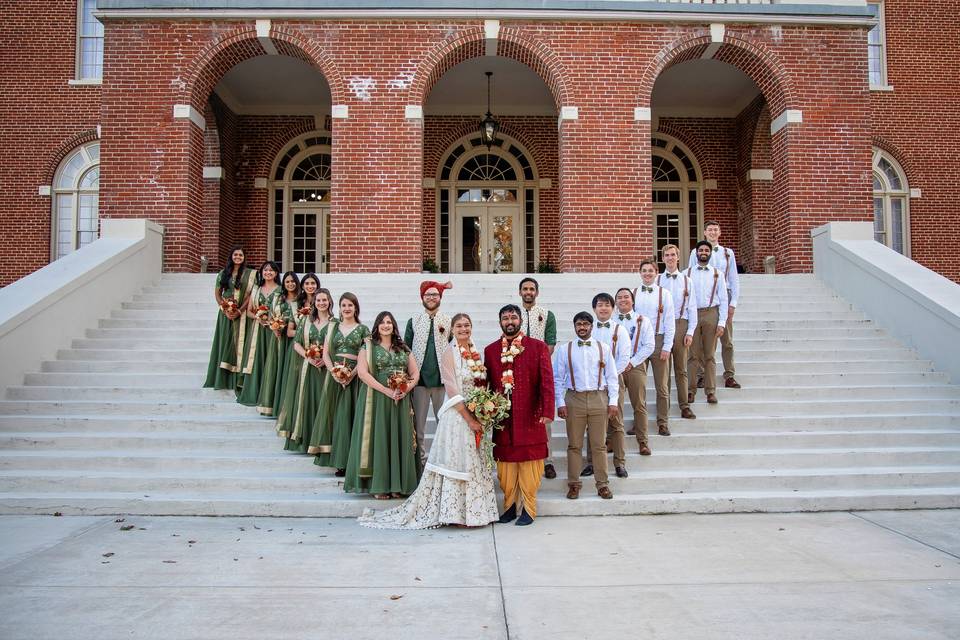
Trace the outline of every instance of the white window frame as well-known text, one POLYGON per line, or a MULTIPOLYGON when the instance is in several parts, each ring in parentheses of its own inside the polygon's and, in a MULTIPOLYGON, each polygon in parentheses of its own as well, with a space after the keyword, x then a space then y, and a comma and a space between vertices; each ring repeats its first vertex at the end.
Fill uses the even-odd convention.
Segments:
POLYGON ((871 90, 876 91, 892 91, 893 87, 889 83, 888 78, 887 55, 887 46, 885 12, 885 0, 868 0, 868 4, 876 6, 877 25, 871 29, 871 33, 875 28, 879 34, 880 66, 880 74, 879 83, 875 82, 870 74, 869 65, 869 52, 871 46, 869 42, 869 32, 868 35, 868 80, 871 90))
MULTIPOLYGON (((687 146, 674 137, 660 132, 656 132, 651 135, 651 139, 658 139, 666 142, 666 147, 661 147, 651 144, 651 158, 657 156, 663 158, 673 166, 681 177, 681 182, 655 182, 651 180, 651 197, 656 189, 681 190, 681 202, 676 204, 652 203, 651 220, 656 237, 656 215, 665 210, 682 209, 682 218, 679 224, 680 264, 685 268, 684 262, 688 257, 689 251, 687 247, 691 241, 689 234, 689 190, 695 190, 697 199, 697 229, 702 231, 704 222, 704 193, 705 189, 702 169, 698 159, 687 146), (682 151, 691 162, 696 175, 696 181, 690 181, 686 168, 676 154, 675 149, 682 151)), ((662 263, 661 256, 657 256, 658 265, 662 263)), ((654 236, 654 243, 658 240, 654 236)))
MULTIPOLYGON (((59 230, 59 224, 60 218, 63 213, 58 206, 62 196, 70 196, 70 208, 69 213, 72 217, 72 230, 73 234, 70 253, 80 248, 79 239, 79 231, 80 196, 84 194, 99 194, 99 188, 82 188, 80 184, 84 177, 93 169, 99 167, 99 141, 94 141, 77 147, 63 158, 55 173, 51 189, 51 211, 50 260, 54 261, 68 254, 60 255, 59 230), (71 184, 67 186, 60 186, 63 171, 78 155, 84 160, 71 184), (93 147, 97 147, 96 159, 91 155, 90 151, 93 147)), ((97 207, 97 237, 99 237, 99 197, 97 207)))
POLYGON ((103 61, 103 36, 100 36, 101 43, 100 52, 100 76, 86 76, 82 75, 83 64, 82 63, 83 58, 82 43, 83 39, 91 39, 92 37, 83 35, 83 14, 84 0, 77 0, 76 27, 75 50, 75 63, 74 78, 67 83, 73 85, 98 85, 102 84, 103 61))
POLYGON ((873 177, 878 178, 884 188, 880 191, 872 190, 873 199, 882 198, 883 202, 885 245, 893 249, 892 200, 901 197, 904 203, 902 230, 902 237, 903 255, 911 258, 910 209, 910 189, 906 174, 901 165, 889 154, 877 148, 873 148, 872 171, 873 177), (901 183, 901 189, 894 189, 889 183, 884 172, 878 167, 881 159, 886 160, 894 169, 897 173, 901 183))

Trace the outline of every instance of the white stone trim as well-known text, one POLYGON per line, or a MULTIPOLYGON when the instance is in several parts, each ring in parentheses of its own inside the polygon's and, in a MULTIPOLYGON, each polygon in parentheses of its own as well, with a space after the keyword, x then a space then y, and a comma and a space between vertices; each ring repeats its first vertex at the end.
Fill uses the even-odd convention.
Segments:
POLYGON ((96 136, 98 139, 102 138, 102 129, 100 124, 99 123, 96 127, 96 136))
POLYGON ((263 177, 256 177, 254 180, 254 187, 258 189, 264 189, 268 188, 268 182, 267 178, 263 177))
POLYGON ((634 107, 634 121, 651 121, 652 117, 652 112, 650 107, 634 107))
POLYGON ((548 178, 543 178, 539 180, 539 189, 548 189, 552 188, 552 179, 548 178))
POLYGON ((716 190, 718 187, 718 183, 716 179, 705 179, 703 182, 703 186, 704 190, 716 190))
POLYGON ((700 59, 712 59, 720 49, 723 46, 725 34, 725 25, 721 23, 712 23, 710 26, 711 42, 707 47, 700 59))
POLYGON ((51 194, 51 185, 40 185, 38 188, 38 196, 45 196, 49 197, 51 194))
POLYGON ((422 188, 428 189, 432 189, 436 188, 436 178, 424 178, 422 181, 422 188))
POLYGON ((870 91, 881 92, 893 92, 895 88, 891 85, 887 84, 887 85, 870 85, 870 91))
POLYGON ((333 105, 331 111, 331 117, 334 119, 344 119, 348 118, 349 108, 348 110, 348 105, 333 105))
POLYGON ((319 130, 323 130, 325 126, 325 114, 314 114, 314 121, 315 129, 319 130))
POLYGON ((270 37, 270 33, 272 22, 268 19, 257 19, 255 22, 255 26, 257 37, 265 51, 269 55, 279 55, 279 53, 270 37))
POLYGON ((801 110, 793 109, 786 109, 771 122, 771 135, 775 134, 789 124, 795 124, 802 123, 803 119, 801 110))
POLYGON ((87 79, 69 79, 67 83, 69 87, 70 86, 102 86, 102 78, 89 78, 87 79))
POLYGON ((485 55, 490 56, 496 56, 497 54, 498 43, 500 27, 500 20, 484 20, 485 46, 485 55))
POLYGON ((173 107, 173 119, 188 119, 200 129, 205 131, 205 117, 191 105, 179 104, 175 104, 173 107))
POLYGON ((748 181, 772 181, 774 178, 774 173, 772 169, 752 169, 748 171, 747 178, 748 181))
POLYGON ((918 199, 922 197, 922 192, 920 188, 911 188, 909 192, 910 194, 909 198, 918 199))
POLYGON ((220 166, 204 166, 202 170, 202 175, 203 179, 221 179, 223 175, 223 168, 220 166))
POLYGON ((562 106, 560 112, 560 120, 578 120, 579 116, 579 110, 577 106, 562 106))
POLYGON ((405 118, 412 120, 422 120, 424 116, 423 108, 422 105, 405 105, 405 118))

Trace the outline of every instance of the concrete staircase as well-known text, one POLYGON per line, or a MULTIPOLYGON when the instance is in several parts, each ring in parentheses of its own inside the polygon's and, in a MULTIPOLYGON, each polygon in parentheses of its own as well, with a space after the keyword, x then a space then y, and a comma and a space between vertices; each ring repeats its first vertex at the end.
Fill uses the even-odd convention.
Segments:
MULTIPOLYGON (((562 420, 554 423, 552 445, 560 478, 545 482, 540 495, 542 515, 929 508, 960 507, 960 389, 808 276, 743 276, 743 291, 736 327, 739 390, 719 389, 719 405, 706 406, 702 393, 694 407, 698 420, 681 420, 674 405, 670 437, 650 436, 654 456, 641 458, 629 438, 628 479, 612 479, 613 502, 594 497, 589 477, 581 500, 565 500, 565 432, 562 420)), ((282 516, 355 516, 373 500, 344 494, 330 471, 313 466, 311 458, 283 452, 271 421, 234 402, 231 393, 201 389, 216 310, 212 297, 213 275, 170 275, 119 308, 17 386, 9 388, 0 404, 0 513, 261 515, 282 516)), ((360 296, 363 322, 369 323, 386 306, 403 322, 420 307, 416 289, 421 274, 336 274, 322 278, 335 295, 349 289, 360 296)), ((444 310, 471 312, 478 345, 485 345, 497 335, 497 309, 515 298, 519 277, 454 275, 455 289, 444 296, 444 310)), ((594 292, 638 284, 635 274, 567 274, 541 276, 541 302, 557 313, 561 339, 572 337, 572 314, 589 306, 594 292)))

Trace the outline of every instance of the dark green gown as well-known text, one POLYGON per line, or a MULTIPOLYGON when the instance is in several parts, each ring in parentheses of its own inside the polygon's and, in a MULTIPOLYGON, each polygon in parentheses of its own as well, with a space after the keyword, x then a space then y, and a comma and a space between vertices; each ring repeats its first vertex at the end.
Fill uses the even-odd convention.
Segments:
MULTIPOLYGON (((356 403, 361 383, 356 375, 346 387, 338 383, 332 376, 328 376, 321 398, 320 405, 313 428, 313 438, 308 452, 318 454, 314 463, 320 466, 326 466, 345 470, 349 453, 356 403)), ((333 329, 327 346, 333 364, 346 363, 352 370, 356 365, 356 360, 342 357, 343 354, 357 356, 366 339, 371 335, 369 330, 365 325, 359 324, 344 335, 338 322, 333 329)))
MULTIPOLYGON (((256 407, 260 414, 268 416, 272 415, 272 397, 275 375, 277 339, 269 327, 261 326, 255 317, 250 322, 250 338, 245 346, 245 354, 243 379, 240 385, 242 389, 236 400, 242 405, 256 407), (270 405, 263 405, 259 401, 265 387, 269 387, 270 405)), ((280 287, 275 288, 269 295, 265 294, 260 287, 255 287, 251 293, 249 310, 255 313, 259 306, 266 306, 268 310, 268 318, 272 317, 274 302, 280 292, 280 287)))
MULTIPOLYGON (((222 309, 218 309, 215 329, 204 387, 218 389, 236 389, 240 381, 241 362, 246 340, 246 319, 243 314, 235 320, 230 320, 222 309)), ((222 292, 222 299, 233 297, 240 305, 249 291, 253 288, 256 275, 255 270, 245 268, 240 277, 240 287, 234 288, 234 279, 230 278, 230 286, 222 292)), ((215 290, 219 290, 219 283, 216 283, 215 290)))
MULTIPOLYGON (((349 492, 383 494, 395 493, 406 495, 413 493, 419 481, 418 458, 410 395, 398 402, 363 383, 360 390, 343 490, 349 492)), ((408 353, 388 351, 378 344, 367 343, 368 364, 370 371, 378 381, 386 386, 389 375, 393 372, 407 370, 408 353)))
MULTIPOLYGON (((277 432, 286 438, 284 450, 306 453, 309 445, 311 430, 319 403, 323 382, 327 375, 326 370, 317 368, 295 351, 290 366, 291 377, 288 381, 288 387, 285 391, 286 396, 278 420, 277 432)), ((300 324, 295 340, 306 349, 312 344, 323 345, 329 323, 318 329, 307 316, 300 324)))
MULTIPOLYGON (((272 411, 270 415, 274 417, 279 415, 283 397, 283 391, 288 374, 289 364, 292 360, 294 338, 287 337, 285 328, 281 333, 276 350, 276 371, 274 387, 272 395, 272 411)), ((284 295, 276 297, 274 313, 279 313, 289 322, 296 323, 297 315, 296 302, 288 302, 284 295)))

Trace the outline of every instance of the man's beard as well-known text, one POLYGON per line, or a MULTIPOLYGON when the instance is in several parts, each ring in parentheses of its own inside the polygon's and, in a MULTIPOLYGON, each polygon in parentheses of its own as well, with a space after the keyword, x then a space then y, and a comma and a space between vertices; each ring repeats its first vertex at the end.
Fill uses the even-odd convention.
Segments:
POLYGON ((441 302, 429 302, 423 299, 422 303, 425 310, 429 311, 433 311, 439 308, 441 302))
POLYGON ((513 337, 519 333, 519 325, 507 324, 509 325, 502 326, 503 333, 508 337, 513 337))

